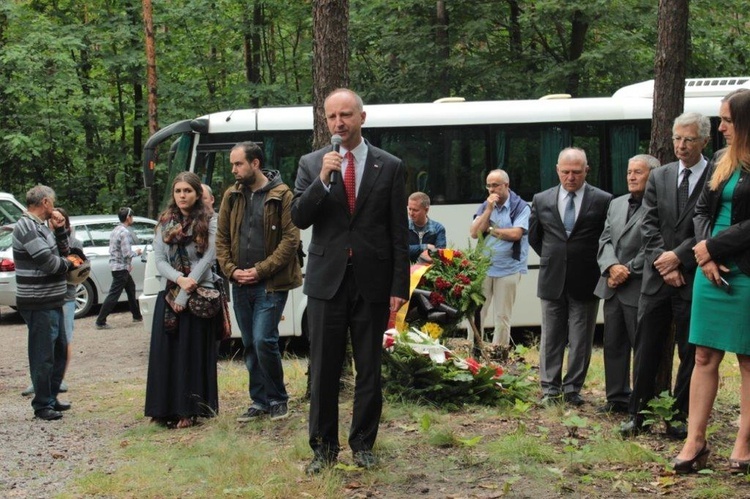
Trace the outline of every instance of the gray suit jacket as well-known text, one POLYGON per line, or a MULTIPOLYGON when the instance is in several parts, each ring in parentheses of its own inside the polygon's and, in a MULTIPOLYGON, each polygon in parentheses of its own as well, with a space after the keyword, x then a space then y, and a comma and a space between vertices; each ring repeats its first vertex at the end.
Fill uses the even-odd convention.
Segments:
POLYGON ((683 212, 679 213, 677 197, 677 181, 679 170, 679 162, 673 162, 653 170, 650 174, 644 196, 643 205, 646 209, 642 227, 644 258, 642 293, 646 295, 655 295, 661 292, 665 293, 678 292, 682 299, 691 300, 694 275, 697 266, 692 248, 695 244, 693 217, 696 203, 705 183, 708 166, 704 171, 693 191, 683 212), (686 282, 685 286, 674 288, 666 284, 654 265, 655 260, 665 251, 674 251, 681 263, 680 268, 686 282))
POLYGON ((599 249, 597 260, 602 274, 595 290, 595 294, 601 298, 608 299, 616 295, 623 304, 637 308, 641 289, 644 255, 642 248, 641 226, 646 210, 642 205, 637 209, 630 219, 626 221, 629 205, 630 193, 614 199, 610 204, 604 228, 599 240, 599 249), (626 265, 631 274, 627 281, 616 288, 610 288, 607 284, 608 268, 616 264, 626 265))
POLYGON ((388 302, 390 295, 408 299, 409 276, 407 199, 405 189, 405 167, 400 159, 368 143, 368 153, 353 215, 349 211, 343 181, 332 184, 329 192, 319 178, 323 156, 332 149, 328 146, 302 157, 296 177, 291 217, 294 224, 302 230, 312 226, 312 238, 308 248, 308 260, 303 290, 308 296, 325 300, 331 299, 339 288, 350 260, 360 293, 369 302, 388 302))
POLYGON ((533 199, 528 235, 530 244, 540 257, 540 269, 537 294, 539 298, 549 300, 559 300, 565 291, 576 300, 591 300, 596 298, 593 293, 600 276, 599 268, 597 262, 598 241, 603 229, 609 203, 612 195, 586 183, 580 211, 572 232, 568 238, 559 212, 557 200, 560 186, 553 187, 535 195, 533 199))

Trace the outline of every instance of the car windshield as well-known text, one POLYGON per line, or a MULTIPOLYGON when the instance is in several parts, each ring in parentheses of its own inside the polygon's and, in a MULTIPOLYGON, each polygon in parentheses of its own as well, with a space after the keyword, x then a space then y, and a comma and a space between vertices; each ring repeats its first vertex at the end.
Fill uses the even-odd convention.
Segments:
POLYGON ((13 238, 12 234, 12 230, 2 229, 4 230, 0 230, 0 251, 4 251, 11 248, 13 238))
POLYGON ((24 211, 11 201, 3 199, 0 202, 0 225, 3 225, 17 222, 21 217, 24 211))

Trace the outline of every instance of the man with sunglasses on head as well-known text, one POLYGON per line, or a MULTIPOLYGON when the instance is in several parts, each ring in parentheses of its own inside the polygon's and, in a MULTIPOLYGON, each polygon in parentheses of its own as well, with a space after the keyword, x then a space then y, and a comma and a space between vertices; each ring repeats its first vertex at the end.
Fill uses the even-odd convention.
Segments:
POLYGON ((490 304, 494 309, 494 331, 492 344, 505 348, 510 347, 511 316, 516 294, 516 290, 522 275, 527 273, 527 260, 529 245, 527 233, 531 209, 528 204, 509 188, 509 175, 501 168, 489 172, 486 181, 486 187, 489 194, 476 213, 470 229, 470 236, 475 239, 483 233, 486 252, 490 258, 491 264, 483 285, 483 290, 486 300, 481 312, 481 324, 483 329, 490 304))
POLYGON ((132 258, 141 254, 140 248, 133 250, 131 246, 134 236, 129 229, 133 222, 133 210, 127 207, 119 208, 118 217, 121 223, 114 229, 110 237, 109 251, 110 255, 109 263, 112 274, 112 282, 109 293, 101 307, 96 323, 96 329, 112 329, 107 322, 107 318, 117 303, 124 288, 128 298, 129 307, 133 317, 133 322, 139 322, 143 320, 139 307, 135 290, 135 284, 131 276, 132 266, 132 258))

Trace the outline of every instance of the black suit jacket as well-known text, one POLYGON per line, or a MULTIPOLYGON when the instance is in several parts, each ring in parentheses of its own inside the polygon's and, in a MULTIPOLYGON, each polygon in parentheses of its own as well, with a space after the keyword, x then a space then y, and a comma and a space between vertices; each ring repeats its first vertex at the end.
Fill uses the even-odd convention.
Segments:
POLYGON ((597 258, 599 239, 603 229, 612 195, 586 183, 580 211, 571 235, 567 236, 558 208, 559 185, 537 194, 533 198, 528 236, 530 244, 540 257, 540 269, 537 296, 542 299, 551 300, 560 299, 565 291, 576 300, 591 300, 596 298, 593 293, 600 276, 597 258))
POLYGON ((308 296, 325 300, 331 299, 341 285, 349 259, 350 248, 354 275, 360 292, 367 302, 388 302, 390 295, 408 299, 409 273, 407 200, 405 188, 405 169, 400 159, 368 143, 368 153, 354 212, 350 215, 342 180, 332 185, 329 192, 319 178, 323 156, 332 150, 329 146, 301 157, 295 184, 295 193, 292 203, 292 220, 301 230, 312 226, 312 237, 308 250, 308 262, 303 290, 308 296))
POLYGON ((690 196, 685 209, 679 214, 677 195, 679 167, 679 162, 674 162, 652 170, 649 177, 643 201, 646 213, 641 227, 645 260, 643 271, 642 293, 646 295, 655 295, 661 292, 671 292, 676 289, 682 299, 691 300, 692 294, 692 285, 697 265, 692 248, 695 244, 693 217, 696 204, 705 183, 708 167, 704 171, 690 196), (665 251, 674 251, 681 263, 680 268, 687 285, 678 288, 674 288, 666 284, 658 271, 654 266, 654 261, 665 251))

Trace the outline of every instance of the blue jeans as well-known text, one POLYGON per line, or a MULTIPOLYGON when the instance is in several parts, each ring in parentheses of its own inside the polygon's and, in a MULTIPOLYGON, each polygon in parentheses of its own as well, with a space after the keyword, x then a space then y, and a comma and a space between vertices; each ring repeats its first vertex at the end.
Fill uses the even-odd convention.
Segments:
POLYGON ((66 301, 63 305, 63 311, 65 330, 66 339, 68 344, 72 343, 75 315, 75 309, 76 301, 66 301))
POLYGON ((233 286, 233 303, 235 313, 242 336, 245 362, 249 373, 249 392, 253 407, 267 411, 271 406, 286 402, 289 398, 284 385, 283 369, 278 344, 279 335, 278 326, 289 292, 266 292, 264 284, 247 286, 233 286))
POLYGON ((28 327, 28 352, 30 372, 34 390, 34 397, 32 401, 32 406, 35 412, 54 406, 64 374, 67 357, 67 342, 63 317, 62 307, 52 309, 42 310, 34 310, 18 309, 28 327))

